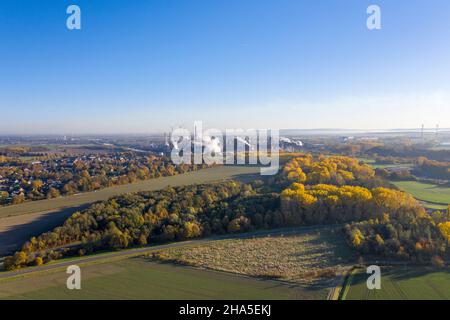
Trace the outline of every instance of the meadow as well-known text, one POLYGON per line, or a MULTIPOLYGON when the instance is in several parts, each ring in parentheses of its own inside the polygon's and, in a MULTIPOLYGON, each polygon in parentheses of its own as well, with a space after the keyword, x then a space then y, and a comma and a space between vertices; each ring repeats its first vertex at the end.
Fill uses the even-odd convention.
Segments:
POLYGON ((360 157, 356 158, 361 162, 362 162, 368 165, 374 169, 380 168, 378 169, 395 168, 409 168, 413 166, 413 164, 412 163, 398 164, 378 164, 375 159, 360 157))
POLYGON ((448 268, 439 270, 429 268, 417 267, 398 267, 394 268, 382 268, 381 279, 381 290, 368 290, 366 283, 368 275, 361 270, 357 271, 349 280, 345 289, 343 299, 350 300, 446 300, 450 300, 450 271, 448 268))
POLYGON ((0 299, 41 299, 45 300, 86 299, 156 299, 160 300, 171 299, 191 299, 200 300, 229 299, 233 300, 244 299, 323 299, 327 294, 321 290, 315 290, 298 286, 294 286, 275 281, 258 279, 226 273, 204 270, 181 266, 151 262, 143 258, 130 258, 125 260, 102 264, 82 266, 82 281, 81 290, 67 290, 66 285, 67 276, 64 269, 28 277, 0 281, 0 299))
POLYGON ((450 187, 446 186, 441 186, 433 184, 415 181, 392 181, 393 184, 402 190, 413 195, 417 199, 424 202, 429 203, 430 207, 434 205, 434 208, 441 209, 445 209, 450 202, 450 187))

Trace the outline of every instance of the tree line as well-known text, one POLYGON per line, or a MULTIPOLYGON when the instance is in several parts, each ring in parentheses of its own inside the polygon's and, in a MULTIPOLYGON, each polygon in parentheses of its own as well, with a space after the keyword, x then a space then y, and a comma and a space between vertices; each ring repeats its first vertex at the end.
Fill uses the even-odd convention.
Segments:
POLYGON ((348 224, 345 229, 346 234, 349 244, 354 248, 362 255, 371 254, 391 258, 410 260, 421 263, 432 261, 436 266, 443 266, 449 257, 450 239, 450 211, 445 212, 437 212, 430 215, 426 215, 392 218, 389 214, 385 214, 382 219, 370 219, 366 221, 356 223, 348 224))
MULTIPOLYGON (((445 212, 437 211, 429 215, 421 204, 410 195, 401 191, 382 187, 370 188, 353 185, 342 185, 340 178, 330 178, 340 174, 339 167, 346 163, 350 163, 354 166, 347 166, 347 171, 353 174, 359 167, 354 165, 356 160, 351 160, 344 157, 327 158, 328 168, 324 180, 329 184, 306 184, 312 180, 308 175, 315 166, 310 163, 311 156, 291 160, 286 165, 282 174, 293 183, 281 192, 281 210, 285 215, 289 214, 294 219, 310 224, 350 223, 345 227, 345 232, 349 245, 362 254, 371 254, 420 261, 433 261, 440 266, 449 254, 450 226, 450 208, 445 212), (304 170, 308 174, 301 174, 304 170)), ((370 170, 362 172, 370 172, 370 176, 364 175, 357 178, 358 184, 369 186, 374 184, 369 181, 374 177, 370 170)), ((349 176, 345 183, 350 184, 355 184, 350 174, 344 172, 344 177, 349 176)), ((315 163, 324 162, 319 159, 315 163)))
POLYGON ((441 162, 433 160, 430 160, 425 157, 420 157, 416 159, 415 164, 416 165, 415 170, 416 175, 435 179, 444 180, 450 180, 450 162, 441 162))
POLYGON ((403 192, 378 186, 384 182, 375 175, 372 169, 353 158, 314 156, 308 154, 296 157, 287 162, 279 175, 269 180, 256 180, 251 183, 233 181, 169 188, 158 191, 126 194, 93 205, 87 209, 72 215, 64 224, 25 243, 19 251, 5 260, 5 268, 11 269, 40 264, 63 257, 74 255, 82 255, 105 249, 120 249, 170 241, 177 241, 217 234, 244 232, 253 230, 323 224, 347 224, 343 231, 349 245, 363 255, 369 254, 427 261, 443 261, 448 254, 450 231, 450 212, 435 212, 432 216, 411 196, 403 192))

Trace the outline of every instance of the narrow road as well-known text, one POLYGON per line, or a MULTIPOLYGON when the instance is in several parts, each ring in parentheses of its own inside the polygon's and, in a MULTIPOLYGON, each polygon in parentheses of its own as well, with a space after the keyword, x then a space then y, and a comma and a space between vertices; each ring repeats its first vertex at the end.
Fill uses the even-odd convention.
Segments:
POLYGON ((99 262, 103 260, 107 261, 110 259, 117 259, 131 257, 164 249, 205 244, 213 241, 238 238, 241 239, 257 237, 291 235, 301 234, 313 230, 326 230, 336 228, 336 226, 313 226, 309 227, 306 227, 260 231, 256 232, 232 235, 217 236, 203 239, 185 241, 161 245, 150 246, 141 248, 131 249, 108 253, 71 259, 70 261, 55 262, 51 264, 38 267, 31 267, 9 272, 0 272, 0 279, 9 279, 20 276, 36 274, 40 272, 53 270, 63 268, 74 264, 79 265, 88 263, 99 262))

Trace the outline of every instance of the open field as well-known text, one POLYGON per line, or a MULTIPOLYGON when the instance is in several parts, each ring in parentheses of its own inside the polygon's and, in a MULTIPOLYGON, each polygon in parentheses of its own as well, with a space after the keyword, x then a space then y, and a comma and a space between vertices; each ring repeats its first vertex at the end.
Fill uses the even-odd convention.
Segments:
POLYGON ((421 201, 422 205, 427 209, 438 210, 446 210, 448 209, 448 205, 438 204, 436 204, 428 202, 421 201))
POLYGON ((240 239, 230 239, 211 242, 195 246, 165 249, 149 256, 158 260, 237 274, 269 279, 275 279, 308 286, 327 288, 332 287, 336 277, 348 269, 354 260, 349 249, 342 236, 336 233, 339 228, 327 227, 316 227, 314 228, 306 228, 295 234, 286 234, 240 239))
POLYGON ((265 281, 223 273, 165 264, 153 263, 141 258, 132 258, 111 263, 86 266, 82 270, 82 290, 67 290, 66 285, 67 274, 62 270, 42 275, 38 277, 24 278, 12 281, 0 282, 0 299, 141 299, 317 299, 323 296, 320 291, 310 290, 273 281, 265 281))
POLYGON ((397 168, 409 169, 413 167, 413 165, 411 164, 378 164, 374 163, 372 164, 368 164, 374 169, 378 169, 376 168, 383 169, 388 169, 390 168, 395 169, 393 168, 399 169, 397 168))
POLYGON ((111 197, 126 193, 144 191, 158 190, 169 186, 179 186, 197 183, 205 183, 233 178, 244 179, 252 177, 259 172, 259 168, 250 166, 221 166, 174 176, 147 180, 125 185, 116 186, 97 191, 53 199, 25 203, 18 205, 3 207, 0 208, 0 255, 12 250, 25 241, 33 236, 49 230, 59 225, 74 212, 80 210, 97 201, 101 201, 106 200, 111 197))
POLYGON ((431 205, 441 205, 444 209, 450 202, 450 187, 444 187, 433 184, 426 183, 414 181, 392 181, 392 183, 402 190, 411 194, 417 199, 422 201, 431 203, 431 205))
MULTIPOLYGON (((329 287, 304 285, 296 283, 259 278, 211 270, 207 270, 168 263, 151 262, 145 255, 150 253, 172 248, 184 248, 184 250, 216 242, 222 242, 227 236, 229 240, 263 238, 270 236, 285 241, 283 248, 293 245, 288 237, 298 235, 303 238, 318 228, 307 227, 303 228, 286 229, 222 236, 168 244, 101 254, 91 256, 70 258, 39 267, 29 268, 0 274, 0 299, 326 299, 329 287), (71 291, 66 288, 65 283, 67 276, 64 269, 71 264, 78 264, 82 270, 82 291, 71 291)), ((313 246, 303 260, 315 264, 321 259, 314 259, 317 243, 302 243, 313 246)), ((308 250, 302 248, 298 252, 298 257, 308 250)), ((278 263, 276 258, 269 261, 278 263)), ((296 260, 302 260, 296 256, 296 260)))
POLYGON ((409 168, 413 166, 413 164, 412 163, 398 164, 377 164, 375 159, 366 158, 362 158, 361 157, 357 158, 359 161, 364 163, 368 165, 374 169, 381 168, 379 169, 392 168, 409 168))
POLYGON ((368 290, 366 283, 368 275, 362 271, 358 271, 353 275, 349 281, 344 298, 347 300, 406 300, 450 300, 450 270, 437 270, 415 267, 408 268, 400 267, 388 269, 382 269, 381 290, 368 290))

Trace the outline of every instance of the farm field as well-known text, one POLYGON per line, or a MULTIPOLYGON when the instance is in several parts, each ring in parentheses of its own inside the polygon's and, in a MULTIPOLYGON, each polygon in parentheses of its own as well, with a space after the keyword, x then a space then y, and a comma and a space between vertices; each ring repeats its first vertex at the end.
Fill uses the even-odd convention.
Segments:
POLYGON ((450 300, 450 270, 436 270, 421 268, 412 268, 398 268, 383 270, 382 268, 381 290, 368 290, 366 284, 368 275, 361 271, 356 273, 350 280, 344 298, 347 300, 406 300, 450 300))
POLYGON ((106 200, 113 196, 133 192, 158 190, 168 186, 176 186, 187 185, 197 183, 205 183, 233 178, 244 179, 259 173, 259 168, 250 166, 221 166, 174 176, 147 180, 125 185, 116 186, 97 191, 53 199, 23 203, 19 205, 0 207, 0 254, 13 250, 17 245, 22 243, 37 234, 47 231, 60 224, 74 212, 86 207, 93 202, 106 200))
POLYGON ((65 270, 12 280, 0 281, 0 299, 109 299, 194 299, 198 300, 207 299, 320 299, 326 296, 323 291, 294 286, 276 281, 256 279, 227 273, 196 269, 187 267, 151 262, 142 258, 131 258, 121 261, 105 264, 99 264, 82 267, 82 290, 68 290, 65 283, 67 278, 65 270))
POLYGON ((220 240, 183 248, 173 248, 165 249, 151 255, 153 259, 179 264, 193 266, 205 269, 222 271, 255 277, 270 279, 276 279, 306 286, 326 288, 332 287, 337 277, 350 267, 354 260, 350 250, 341 235, 336 233, 339 228, 325 227, 311 227, 292 234, 285 234, 247 238, 220 240))
POLYGON ((431 207, 434 204, 436 208, 440 208, 436 205, 440 205, 445 209, 449 203, 450 205, 450 187, 444 187, 433 184, 426 183, 414 181, 392 181, 392 183, 402 190, 414 196, 418 200, 430 203, 431 207))

